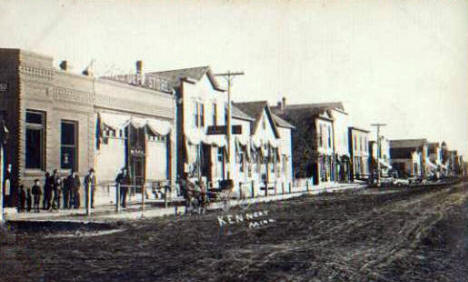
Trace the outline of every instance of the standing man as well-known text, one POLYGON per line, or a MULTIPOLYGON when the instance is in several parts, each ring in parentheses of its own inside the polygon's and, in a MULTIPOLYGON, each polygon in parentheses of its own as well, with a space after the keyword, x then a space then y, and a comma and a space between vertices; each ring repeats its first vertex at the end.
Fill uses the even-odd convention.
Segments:
POLYGON ((80 207, 80 189, 81 183, 80 178, 77 172, 75 171, 73 171, 72 184, 72 193, 71 197, 72 197, 71 201, 73 202, 73 206, 74 208, 79 209, 80 207))
POLYGON ((32 192, 34 205, 33 204, 34 210, 35 212, 39 213, 39 205, 41 194, 42 194, 41 189, 39 183, 39 179, 35 179, 34 182, 34 184, 32 188, 32 192))
POLYGON ((52 187, 52 177, 51 177, 49 172, 47 172, 45 173, 44 186, 44 190, 43 205, 43 209, 45 210, 49 210, 51 206, 50 199, 51 201, 52 187))
POLYGON ((63 187, 62 191, 63 195, 63 205, 64 209, 68 209, 71 208, 71 199, 73 180, 73 170, 70 170, 70 174, 64 179, 63 183, 63 187))
POLYGON ((59 209, 60 207, 60 201, 61 185, 61 181, 60 176, 56 168, 53 170, 52 181, 53 198, 52 207, 55 209, 59 209))
POLYGON ((126 199, 128 191, 128 186, 130 182, 130 181, 127 169, 125 167, 123 168, 122 168, 120 173, 117 176, 115 182, 116 180, 116 186, 117 184, 120 189, 120 205, 125 208, 126 206, 126 199))
POLYGON ((93 168, 92 167, 89 171, 89 172, 85 177, 84 182, 86 197, 86 202, 87 204, 90 200, 91 206, 91 208, 94 208, 95 189, 96 183, 96 178, 94 172, 95 172, 93 168))

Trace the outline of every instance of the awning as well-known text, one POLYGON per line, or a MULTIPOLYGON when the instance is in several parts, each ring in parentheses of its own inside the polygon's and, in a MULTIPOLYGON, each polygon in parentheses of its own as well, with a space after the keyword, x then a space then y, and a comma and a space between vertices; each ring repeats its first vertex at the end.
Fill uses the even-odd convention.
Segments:
POLYGON ((227 145, 225 135, 207 135, 200 139, 205 144, 219 147, 223 147, 227 145))
POLYGON ((99 113, 99 116, 101 123, 105 124, 106 126, 111 128, 115 130, 119 130, 122 129, 127 126, 130 120, 130 116, 129 115, 108 113, 102 112, 104 113, 99 113))
POLYGON ((187 141, 186 142, 186 162, 189 164, 195 162, 197 159, 197 148, 196 146, 191 144, 187 141))
POLYGON ((171 130, 171 123, 167 121, 163 120, 152 119, 148 119, 147 122, 148 127, 155 133, 156 133, 163 136, 169 134, 171 130))
POLYGON ((147 124, 147 120, 143 118, 133 117, 130 118, 130 123, 136 128, 142 128, 147 124))
POLYGON ((262 140, 261 142, 260 138, 256 137, 252 137, 251 140, 252 146, 256 148, 258 148, 262 146, 262 140))
POLYGON ((383 165, 383 167, 388 169, 392 169, 391 165, 389 163, 382 161, 384 160, 379 159, 379 162, 382 167, 383 165))
POLYGON ((269 140, 268 143, 271 147, 276 148, 278 147, 279 141, 276 139, 271 139, 273 140, 269 140))
POLYGON ((438 166, 430 161, 430 159, 429 161, 428 159, 426 163, 428 167, 434 170, 437 170, 438 168, 438 166))
POLYGON ((101 122, 107 126, 115 130, 119 130, 124 128, 129 124, 137 128, 142 128, 148 126, 151 131, 156 134, 163 135, 167 135, 171 130, 171 124, 167 121, 160 120, 153 118, 149 118, 133 117, 129 115, 122 114, 106 113, 104 112, 99 114, 101 122))
POLYGON ((202 134, 198 131, 190 131, 186 133, 185 136, 187 140, 190 144, 197 145, 202 141, 202 134))
POLYGON ((240 135, 235 137, 236 141, 240 143, 241 145, 245 146, 249 143, 250 139, 250 136, 242 135, 240 135))

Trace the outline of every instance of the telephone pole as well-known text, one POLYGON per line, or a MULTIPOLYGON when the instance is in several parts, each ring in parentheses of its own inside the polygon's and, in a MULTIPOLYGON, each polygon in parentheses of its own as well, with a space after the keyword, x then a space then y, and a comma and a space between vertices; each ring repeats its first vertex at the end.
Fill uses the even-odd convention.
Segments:
POLYGON ((231 110, 232 106, 231 95, 231 88, 233 79, 237 76, 245 75, 244 74, 244 72, 236 72, 226 71, 228 72, 215 74, 215 76, 221 76, 226 79, 228 88, 227 91, 228 96, 227 115, 227 120, 226 124, 227 132, 227 160, 229 164, 228 166, 227 179, 231 179, 231 172, 232 168, 231 163, 231 142, 232 128, 231 121, 232 115, 231 110))
POLYGON ((377 185, 379 188, 381 184, 380 179, 381 168, 380 163, 381 151, 380 132, 380 128, 386 126, 386 124, 382 123, 374 123, 370 125, 376 127, 377 147, 377 154, 376 158, 377 162, 377 185))

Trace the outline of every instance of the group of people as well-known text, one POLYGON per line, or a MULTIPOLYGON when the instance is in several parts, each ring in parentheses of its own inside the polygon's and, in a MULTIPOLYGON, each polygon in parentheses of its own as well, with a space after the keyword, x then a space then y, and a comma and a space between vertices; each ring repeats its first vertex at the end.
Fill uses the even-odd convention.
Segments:
POLYGON ((208 192, 205 185, 203 181, 195 181, 195 183, 190 180, 186 174, 181 178, 179 180, 180 194, 184 197, 185 201, 185 205, 188 211, 192 212, 205 213, 207 205, 209 201, 208 192))
MULTIPOLYGON (((18 211, 21 212, 25 211, 30 212, 30 211, 39 212, 39 208, 41 196, 42 196, 42 209, 44 210, 73 209, 71 208, 77 209, 81 207, 80 199, 81 181, 78 172, 71 170, 69 176, 62 177, 56 168, 51 175, 48 171, 45 175, 42 188, 41 190, 41 183, 39 179, 35 179, 32 187, 25 190, 24 184, 20 184, 18 191, 18 211)), ((90 196, 91 204, 91 208, 94 208, 94 193, 96 185, 96 179, 94 169, 90 169, 88 174, 84 177, 84 182, 86 201, 88 201, 88 197, 90 196), (90 188, 91 195, 88 194, 88 185, 90 188)))

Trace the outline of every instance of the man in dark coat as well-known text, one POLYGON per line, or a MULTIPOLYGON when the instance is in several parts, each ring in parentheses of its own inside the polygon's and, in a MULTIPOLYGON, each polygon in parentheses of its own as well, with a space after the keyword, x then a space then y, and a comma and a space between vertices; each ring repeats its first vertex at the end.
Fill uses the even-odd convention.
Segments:
POLYGON ((62 193, 63 195, 63 205, 64 209, 68 209, 71 208, 72 203, 71 202, 71 198, 73 182, 74 181, 73 174, 73 170, 71 170, 69 175, 65 178, 63 185, 62 193))
POLYGON ((52 179, 49 172, 47 172, 45 173, 44 186, 44 190, 43 205, 43 209, 45 210, 49 210, 51 206, 50 200, 51 202, 52 188, 52 179))
POLYGON ((60 176, 56 168, 53 171, 52 180, 53 200, 53 208, 55 209, 59 209, 60 207, 60 201, 61 187, 62 185, 60 176))
POLYGON ((77 172, 75 171, 73 172, 72 183, 72 191, 71 200, 73 204, 73 207, 77 209, 80 208, 80 191, 81 181, 79 176, 77 172))
POLYGON ((20 186, 19 184, 18 195, 18 203, 17 208, 18 212, 22 212, 25 210, 26 194, 23 183, 20 186))
POLYGON ((92 167, 89 171, 89 172, 85 177, 84 181, 84 185, 86 197, 86 202, 87 204, 89 200, 91 203, 91 208, 94 208, 95 189, 96 187, 96 179, 95 172, 93 168, 92 167))
POLYGON ((116 180, 116 186, 120 187, 120 193, 119 198, 120 196, 120 202, 121 206, 125 208, 126 206, 126 199, 128 191, 128 186, 130 183, 130 179, 126 168, 122 168, 120 173, 117 176, 115 182, 116 180))
POLYGON ((39 185, 39 179, 35 179, 34 182, 34 184, 32 188, 32 192, 34 205, 34 211, 38 213, 39 211, 39 205, 41 194, 42 194, 41 189, 39 185))

